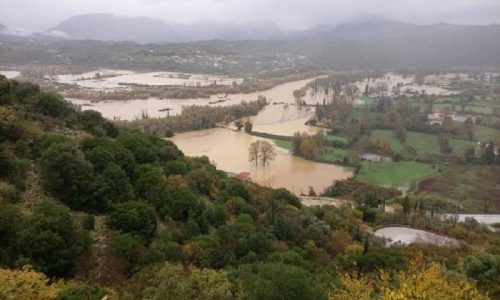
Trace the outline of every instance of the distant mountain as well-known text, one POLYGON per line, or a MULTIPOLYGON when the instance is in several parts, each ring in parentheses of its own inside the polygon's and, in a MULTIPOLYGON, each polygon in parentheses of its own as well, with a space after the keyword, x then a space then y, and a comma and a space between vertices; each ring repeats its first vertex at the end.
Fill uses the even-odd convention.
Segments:
POLYGON ((357 41, 364 41, 374 39, 378 39, 399 38, 409 36, 432 34, 439 33, 447 33, 463 29, 470 26, 447 24, 419 25, 408 23, 389 20, 379 20, 375 21, 371 21, 355 23, 346 23, 335 26, 321 25, 301 33, 301 37, 307 38, 336 40, 341 39, 357 41))
POLYGON ((107 14, 89 14, 83 15, 75 16, 60 23, 50 31, 63 34, 69 38, 74 39, 89 39, 103 41, 131 41, 143 43, 182 42, 217 39, 230 41, 243 40, 262 40, 281 39, 284 33, 279 26, 271 22, 259 23, 229 24, 216 23, 180 24, 168 23, 160 20, 144 17, 126 17, 107 14))
POLYGON ((144 17, 130 18, 132 17, 121 17, 109 14, 86 14, 72 17, 60 23, 51 31, 65 34, 68 38, 79 39, 88 39, 106 41, 135 41, 141 43, 147 43, 174 40, 179 39, 173 32, 170 26, 162 21, 144 17))
POLYGON ((366 41, 380 39, 391 39, 412 36, 424 36, 438 34, 448 34, 452 32, 459 32, 469 28, 487 28, 483 26, 472 26, 447 24, 419 25, 389 20, 381 20, 333 25, 320 25, 308 30, 291 32, 283 30, 276 24, 272 22, 246 23, 237 24, 208 22, 192 24, 183 24, 169 23, 161 20, 144 17, 127 17, 108 14, 86 14, 72 17, 60 23, 49 32, 51 36, 65 37, 69 39, 86 39, 102 41, 128 41, 143 43, 187 42, 213 40, 237 41, 304 40, 337 40, 366 41))
POLYGON ((6 26, 1 23, 0 24, 0 31, 4 30, 5 28, 6 30, 6 26))

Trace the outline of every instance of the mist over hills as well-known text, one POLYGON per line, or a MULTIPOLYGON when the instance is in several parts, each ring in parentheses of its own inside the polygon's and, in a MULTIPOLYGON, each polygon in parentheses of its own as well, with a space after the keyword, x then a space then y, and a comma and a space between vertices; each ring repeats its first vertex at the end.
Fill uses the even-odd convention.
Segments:
POLYGON ((102 14, 75 16, 62 22, 50 31, 23 35, 7 28, 0 31, 0 42, 10 47, 0 47, 0 61, 22 64, 40 62, 58 65, 62 57, 74 64, 89 66, 124 68, 169 69, 196 72, 239 74, 256 74, 266 70, 281 73, 297 72, 301 70, 332 68, 397 68, 500 67, 500 25, 462 25, 444 24, 422 25, 386 20, 319 26, 303 31, 287 31, 272 23, 224 24, 220 23, 174 24, 149 18, 131 18, 102 14))
POLYGON ((182 24, 168 23, 161 20, 145 17, 129 17, 117 16, 109 14, 86 14, 72 17, 60 23, 50 31, 63 33, 67 38, 74 39, 88 39, 106 41, 131 41, 144 43, 184 42, 202 40, 211 40, 215 39, 232 41, 241 40, 264 40, 281 39, 285 34, 278 25, 271 22, 253 23, 229 24, 208 22, 193 24, 182 24))

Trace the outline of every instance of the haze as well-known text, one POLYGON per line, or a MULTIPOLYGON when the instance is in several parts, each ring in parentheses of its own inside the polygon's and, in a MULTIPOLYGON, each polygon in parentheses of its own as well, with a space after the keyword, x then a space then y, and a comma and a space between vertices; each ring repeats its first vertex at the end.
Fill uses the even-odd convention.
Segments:
POLYGON ((61 21, 75 15, 93 13, 110 13, 129 16, 149 16, 177 23, 216 22, 249 22, 272 21, 286 29, 303 29, 319 24, 337 24, 342 22, 361 21, 375 19, 390 19, 421 24, 437 23, 442 22, 461 24, 481 24, 500 23, 500 1, 496 0, 345 0, 228 0, 99 0, 0 0, 2 9, 0 9, 0 22, 8 26, 36 31, 49 29, 61 21))

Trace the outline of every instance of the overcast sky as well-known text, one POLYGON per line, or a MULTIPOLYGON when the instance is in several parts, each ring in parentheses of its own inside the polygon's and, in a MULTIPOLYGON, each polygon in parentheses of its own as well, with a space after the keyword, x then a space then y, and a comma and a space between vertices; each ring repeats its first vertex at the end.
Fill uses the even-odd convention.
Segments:
POLYGON ((201 21, 234 22, 273 21, 285 28, 297 29, 310 27, 320 23, 333 24, 377 18, 385 18, 424 24, 442 22, 465 24, 481 24, 500 23, 500 0, 0 0, 0 22, 8 26, 38 31, 44 30, 54 26, 60 21, 75 15, 90 13, 111 13, 130 16, 150 16, 175 22, 190 23, 201 21))

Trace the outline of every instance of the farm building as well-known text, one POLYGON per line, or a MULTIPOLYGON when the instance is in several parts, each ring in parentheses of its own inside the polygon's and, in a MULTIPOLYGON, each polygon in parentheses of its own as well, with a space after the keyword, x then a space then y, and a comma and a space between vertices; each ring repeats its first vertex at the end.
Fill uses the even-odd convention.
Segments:
POLYGON ((380 162, 384 160, 383 156, 382 156, 375 154, 367 153, 365 153, 361 155, 361 160, 371 162, 380 162))

